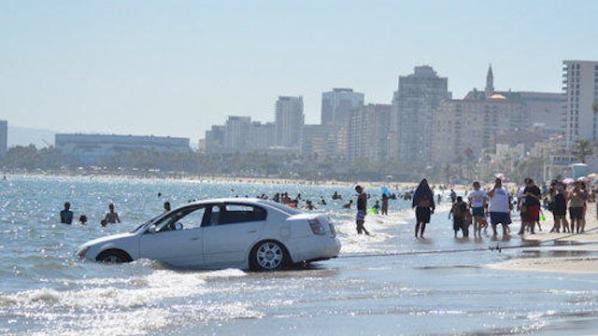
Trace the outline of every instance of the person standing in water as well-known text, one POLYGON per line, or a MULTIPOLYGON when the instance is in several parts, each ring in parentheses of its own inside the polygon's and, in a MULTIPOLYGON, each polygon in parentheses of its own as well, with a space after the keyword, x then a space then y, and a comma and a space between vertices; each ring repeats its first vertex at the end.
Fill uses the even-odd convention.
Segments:
POLYGON ((355 191, 358 193, 357 202, 356 227, 358 235, 364 233, 367 235, 371 235, 364 226, 366 213, 367 213, 367 196, 365 192, 364 194, 363 188, 359 185, 355 186, 355 191))
POLYGON ((167 202, 164 202, 163 206, 165 214, 166 213, 167 213, 171 211, 171 205, 169 201, 165 201, 167 202))
POLYGON ((468 199, 472 214, 473 218, 473 223, 474 237, 481 237, 481 224, 485 219, 485 209, 487 205, 487 201, 488 197, 485 191, 481 189, 481 184, 476 180, 473 184, 473 190, 468 193, 468 199))
POLYGON ((502 187, 502 181, 500 178, 496 178, 494 188, 487 193, 489 198, 489 204, 488 208, 490 216, 494 239, 497 235, 496 226, 501 223, 503 230, 503 239, 508 238, 508 227, 511 223, 510 213, 512 208, 511 198, 506 188, 502 187))
POLYGON ((67 203, 64 203, 64 208, 60 213, 60 217, 62 225, 63 224, 72 224, 73 218, 73 213, 70 209, 71 204, 69 202, 65 202, 67 203))
POLYGON ((381 214, 386 216, 387 215, 388 215, 389 197, 386 192, 382 194, 382 199, 381 214))
POLYGON ((423 179, 418 186, 413 196, 412 201, 412 208, 415 208, 416 216, 415 238, 419 237, 424 238, 423 235, 425 231, 426 224, 430 222, 431 215, 435 209, 434 196, 432 192, 426 179, 423 179))
POLYGON ((106 223, 109 224, 121 223, 118 213, 115 212, 115 209, 114 204, 110 203, 109 206, 109 213, 106 214, 105 219, 106 223))

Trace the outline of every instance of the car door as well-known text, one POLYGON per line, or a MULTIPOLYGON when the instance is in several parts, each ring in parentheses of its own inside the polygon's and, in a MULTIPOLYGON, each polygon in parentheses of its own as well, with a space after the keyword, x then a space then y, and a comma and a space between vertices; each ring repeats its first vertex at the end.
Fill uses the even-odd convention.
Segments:
POLYGON ((205 216, 206 210, 205 206, 199 206, 195 205, 175 210, 170 214, 162 219, 142 235, 140 241, 140 257, 159 261, 176 266, 203 266, 203 240, 202 238, 203 230, 201 226, 205 216))
POLYGON ((223 204, 213 205, 209 211, 209 220, 206 220, 203 235, 205 261, 207 265, 216 266, 229 266, 238 267, 244 264, 248 259, 247 251, 259 238, 267 216, 266 210, 260 207, 252 205, 237 203, 225 203, 223 204))

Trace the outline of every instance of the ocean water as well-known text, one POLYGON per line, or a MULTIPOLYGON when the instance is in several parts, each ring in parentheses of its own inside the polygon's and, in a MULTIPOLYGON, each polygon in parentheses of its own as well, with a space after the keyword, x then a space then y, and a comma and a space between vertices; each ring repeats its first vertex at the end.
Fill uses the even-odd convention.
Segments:
MULTIPOLYGON (((117 178, 9 176, 8 181, 0 181, 0 335, 250 335, 267 333, 273 335, 443 335, 448 334, 471 335, 585 335, 598 333, 598 279, 595 275, 519 272, 490 269, 486 265, 525 255, 525 250, 482 251, 417 255, 391 255, 397 252, 484 248, 499 243, 505 245, 522 243, 516 236, 505 242, 495 242, 488 239, 454 239, 445 204, 441 204, 427 231, 427 240, 413 239, 413 216, 406 201, 390 201, 391 216, 368 216, 366 225, 374 236, 357 236, 354 231, 353 211, 340 209, 343 201, 331 201, 330 196, 336 189, 347 199, 354 195, 350 188, 306 185, 215 183, 193 181, 147 180, 117 178), (74 255, 79 245, 97 237, 129 230, 160 212, 164 201, 169 200, 175 208, 191 200, 215 197, 271 194, 287 190, 292 196, 301 191, 303 198, 317 201, 323 195, 329 203, 316 211, 328 213, 336 224, 343 247, 339 258, 314 264, 306 268, 270 273, 252 273, 234 269, 207 271, 175 269, 146 259, 118 266, 79 262, 74 255), (90 220, 87 226, 58 224, 58 213, 65 201, 70 201, 76 216, 84 212, 90 220), (101 229, 99 222, 111 201, 124 222, 101 229)), ((366 190, 376 196, 379 190, 366 190)))

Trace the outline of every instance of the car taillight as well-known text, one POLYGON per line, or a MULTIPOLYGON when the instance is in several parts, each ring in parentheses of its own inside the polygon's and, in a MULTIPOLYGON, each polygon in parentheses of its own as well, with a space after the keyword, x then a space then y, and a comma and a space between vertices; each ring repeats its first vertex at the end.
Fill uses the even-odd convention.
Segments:
POLYGON ((319 220, 317 219, 310 219, 312 220, 308 220, 308 222, 312 231, 313 234, 318 235, 323 235, 325 234, 324 229, 319 220))

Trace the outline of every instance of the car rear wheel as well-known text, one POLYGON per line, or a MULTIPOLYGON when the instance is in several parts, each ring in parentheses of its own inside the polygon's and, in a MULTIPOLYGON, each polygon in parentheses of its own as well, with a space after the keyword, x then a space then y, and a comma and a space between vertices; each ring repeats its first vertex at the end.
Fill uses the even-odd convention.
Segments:
POLYGON ((283 269, 288 263, 289 259, 287 251, 283 245, 275 241, 265 241, 256 245, 251 254, 251 268, 255 270, 264 271, 273 271, 283 269))
POLYGON ((130 262, 131 260, 130 256, 126 253, 124 251, 116 250, 109 250, 102 252, 96 259, 97 261, 105 263, 114 263, 112 264, 130 262))

